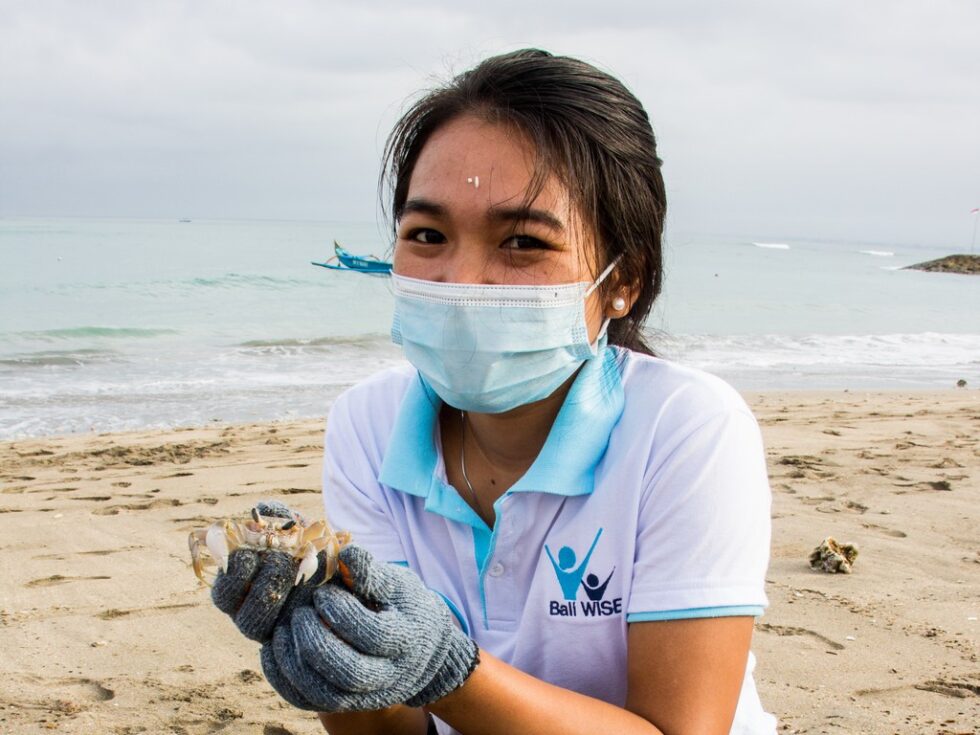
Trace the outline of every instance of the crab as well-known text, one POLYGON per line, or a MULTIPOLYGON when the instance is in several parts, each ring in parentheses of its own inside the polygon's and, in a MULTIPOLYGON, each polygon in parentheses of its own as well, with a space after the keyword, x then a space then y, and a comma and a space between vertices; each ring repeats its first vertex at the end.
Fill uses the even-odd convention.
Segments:
POLYGON ((325 575, 321 583, 331 579, 341 566, 338 557, 340 550, 352 540, 348 531, 335 532, 326 519, 308 525, 298 513, 292 512, 290 518, 262 515, 256 506, 246 518, 219 520, 204 529, 192 531, 188 538, 193 570, 199 579, 211 587, 217 574, 216 566, 227 572, 228 556, 237 549, 246 548, 258 551, 279 550, 290 554, 300 560, 294 585, 298 585, 315 574, 318 567, 318 553, 325 551, 325 575))

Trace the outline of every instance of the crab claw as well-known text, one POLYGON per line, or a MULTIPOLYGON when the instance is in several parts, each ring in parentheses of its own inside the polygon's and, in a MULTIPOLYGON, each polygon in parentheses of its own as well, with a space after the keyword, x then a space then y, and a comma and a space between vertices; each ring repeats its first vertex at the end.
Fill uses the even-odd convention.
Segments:
POLYGON ((295 583, 297 586, 302 583, 304 579, 312 577, 316 572, 318 565, 317 551, 313 544, 308 542, 304 548, 303 556, 299 566, 295 583))
POLYGON ((216 522, 209 527, 206 534, 205 541, 207 547, 212 556, 217 562, 223 571, 227 572, 227 564, 229 553, 225 530, 222 523, 216 522))

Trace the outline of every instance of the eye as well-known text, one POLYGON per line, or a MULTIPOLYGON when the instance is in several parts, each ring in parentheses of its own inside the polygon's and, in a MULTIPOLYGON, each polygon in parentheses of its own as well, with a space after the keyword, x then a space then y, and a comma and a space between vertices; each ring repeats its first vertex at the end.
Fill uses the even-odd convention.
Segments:
POLYGON ((417 228, 410 230, 407 234, 406 239, 425 244, 444 244, 446 240, 445 236, 438 231, 430 228, 417 228))
POLYGON ((549 245, 537 238, 526 235, 515 235, 504 242, 501 247, 512 250, 549 249, 549 245))

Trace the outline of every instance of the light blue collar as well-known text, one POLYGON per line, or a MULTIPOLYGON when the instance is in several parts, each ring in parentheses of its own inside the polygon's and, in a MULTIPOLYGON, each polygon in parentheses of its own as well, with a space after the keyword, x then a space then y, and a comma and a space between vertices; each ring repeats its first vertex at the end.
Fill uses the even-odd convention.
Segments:
MULTIPOLYGON (((539 455, 529 469, 508 492, 544 492, 568 496, 591 494, 594 488, 594 472, 606 449, 611 431, 623 413, 624 399, 619 362, 629 353, 606 347, 600 354, 584 363, 566 397, 539 455)), ((379 479, 383 485, 426 499, 426 509, 470 525, 483 524, 465 501, 436 475, 439 454, 435 445, 436 422, 442 402, 417 374, 403 398, 384 458, 379 479)))

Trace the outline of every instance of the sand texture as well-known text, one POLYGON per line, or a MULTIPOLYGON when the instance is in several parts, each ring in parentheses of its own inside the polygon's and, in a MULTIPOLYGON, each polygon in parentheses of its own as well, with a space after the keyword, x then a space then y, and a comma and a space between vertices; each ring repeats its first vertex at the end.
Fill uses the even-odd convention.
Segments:
MULTIPOLYGON (((49 438, 0 443, 0 531, 3 580, 0 618, 0 733, 244 733, 248 735, 309 734, 323 732, 315 719, 283 703, 260 675, 256 644, 244 639, 211 603, 189 568, 186 534, 218 517, 236 515, 263 498, 279 497, 310 517, 320 517, 321 421, 49 438)), ((748 396, 765 433, 773 492, 774 536, 768 589, 771 606, 755 627, 756 681, 766 706, 778 716, 784 733, 980 733, 980 667, 977 644, 980 604, 980 391, 953 390, 940 393, 765 393, 748 396), (808 554, 829 535, 860 550, 851 574, 826 574, 809 569, 808 554)))

